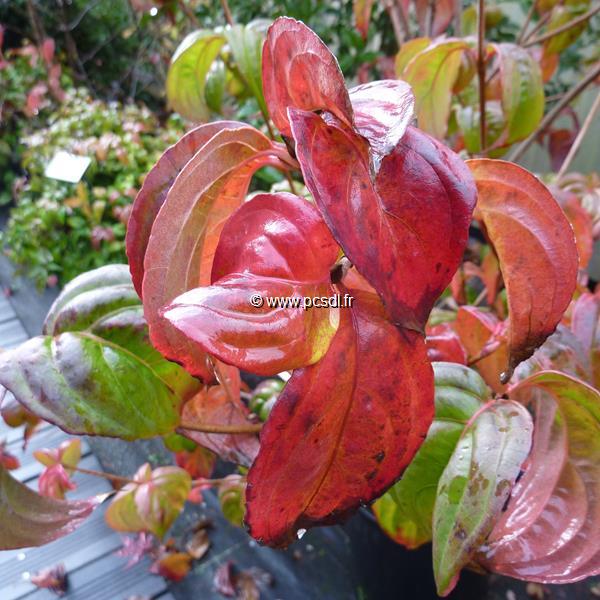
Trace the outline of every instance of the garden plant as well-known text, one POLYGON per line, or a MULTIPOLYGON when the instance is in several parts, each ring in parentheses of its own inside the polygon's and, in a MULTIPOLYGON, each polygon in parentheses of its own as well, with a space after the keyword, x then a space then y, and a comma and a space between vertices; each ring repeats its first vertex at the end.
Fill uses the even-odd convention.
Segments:
MULTIPOLYGON (((600 573, 600 340, 600 298, 587 275, 597 217, 584 202, 595 182, 567 176, 569 152, 559 175, 546 183, 516 163, 544 123, 544 87, 576 28, 592 16, 580 10, 543 35, 530 34, 538 59, 523 45, 533 10, 516 42, 485 42, 486 7, 463 17, 464 37, 437 37, 461 14, 450 4, 415 3, 421 37, 406 40, 407 7, 388 6, 401 47, 391 77, 348 87, 334 55, 315 33, 300 21, 282 16, 270 24, 263 45, 254 28, 231 25, 226 34, 196 32, 177 49, 166 81, 169 103, 190 120, 205 120, 219 107, 205 92, 213 60, 229 61, 223 47, 238 53, 227 77, 238 77, 256 98, 262 122, 213 121, 188 130, 149 170, 128 215, 126 246, 128 264, 107 265, 78 276, 65 286, 46 318, 43 334, 0 356, 0 411, 11 422, 48 421, 74 435, 97 435, 132 440, 161 436, 176 453, 178 467, 141 467, 132 478, 105 474, 118 488, 105 515, 111 528, 137 535, 126 551, 135 558, 151 553, 157 571, 177 580, 207 548, 202 535, 184 549, 162 542, 187 500, 198 501, 206 489, 216 487, 225 514, 261 544, 286 548, 310 528, 342 522, 362 506, 370 506, 385 533, 410 549, 432 541, 433 570, 439 595, 451 593, 464 567, 540 583, 572 583, 600 573), (255 174, 280 172, 278 190, 249 193, 255 174), (288 371, 287 383, 270 378, 252 392, 245 387, 241 371, 271 378, 288 371), (216 456, 240 466, 236 474, 210 479, 216 456)), ((46 466, 37 494, 10 476, 11 457, 0 450, 0 550, 41 545, 69 534, 105 499, 65 500, 78 467, 79 441, 75 438, 58 449, 42 451, 37 458, 46 466)), ((373 2, 355 2, 357 25, 366 37, 373 2)), ((558 114, 584 87, 580 81, 551 109, 558 114)), ((547 6, 538 21, 554 22, 554 6, 547 6)), ((600 74, 596 64, 583 81, 590 85, 600 74)))

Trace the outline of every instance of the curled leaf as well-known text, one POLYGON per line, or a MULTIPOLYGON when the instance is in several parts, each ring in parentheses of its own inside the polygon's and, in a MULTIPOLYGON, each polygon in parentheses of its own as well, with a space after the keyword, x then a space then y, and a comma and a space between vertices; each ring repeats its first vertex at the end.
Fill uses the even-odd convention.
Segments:
POLYGON ((568 305, 575 289, 578 265, 578 257, 572 229, 563 212, 546 187, 530 173, 516 164, 488 159, 474 159, 466 162, 476 181, 478 193, 477 211, 498 257, 507 292, 509 311, 509 360, 503 380, 507 382, 515 367, 533 353, 555 329, 568 305))
POLYGON ((467 565, 473 555, 489 534, 497 521, 531 447, 533 425, 528 411, 518 402, 501 400, 488 403, 474 416, 463 432, 439 481, 433 517, 433 564, 437 590, 440 595, 446 596, 455 586, 462 568, 467 565))

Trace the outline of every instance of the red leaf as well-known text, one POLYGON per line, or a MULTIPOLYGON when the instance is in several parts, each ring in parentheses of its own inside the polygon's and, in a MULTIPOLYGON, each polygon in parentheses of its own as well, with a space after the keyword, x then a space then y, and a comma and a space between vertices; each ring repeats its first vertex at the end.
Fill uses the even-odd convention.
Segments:
POLYGON ((441 324, 428 328, 426 341, 427 347, 427 353, 430 361, 440 361, 453 362, 465 365, 467 364, 467 354, 458 336, 450 323, 441 323, 441 324))
POLYGON ((176 178, 188 162, 217 132, 227 128, 237 128, 241 125, 235 122, 227 121, 221 121, 202 125, 190 131, 164 153, 145 178, 143 185, 134 202, 130 219, 128 223, 126 240, 127 254, 133 282, 137 292, 141 297, 144 272, 144 258, 153 224, 166 198, 168 192, 176 178))
POLYGON ((510 394, 526 403, 534 402, 536 417, 534 443, 525 474, 514 488, 508 509, 491 534, 489 544, 480 560, 486 566, 497 572, 522 579, 544 583, 569 583, 600 573, 600 552, 597 541, 600 534, 600 481, 597 474, 600 461, 600 396, 597 390, 574 378, 558 372, 547 371, 535 374, 512 390, 510 394))
POLYGON ((40 476, 38 482, 39 493, 43 496, 60 500, 64 500, 66 491, 74 490, 77 486, 71 481, 69 476, 62 464, 57 464, 45 469, 40 476))
POLYGON ((327 124, 320 116, 290 108, 297 153, 306 182, 334 236, 350 260, 382 297, 394 323, 422 332, 435 301, 449 283, 460 262, 466 243, 471 215, 475 202, 475 189, 466 168, 458 156, 432 138, 414 128, 409 128, 392 153, 385 157, 374 182, 371 178, 368 148, 362 138, 330 118, 327 124))
POLYGON ((273 122, 284 136, 292 136, 287 112, 289 107, 293 107, 310 111, 327 110, 335 115, 342 121, 351 126, 353 122, 352 108, 342 73, 335 57, 315 33, 304 24, 291 18, 280 17, 269 28, 263 51, 262 66, 263 86, 265 97, 273 122))
POLYGON ((248 475, 246 519, 251 535, 263 543, 275 546, 285 546, 295 539, 298 530, 335 521, 381 494, 399 477, 424 439, 433 416, 433 376, 422 337, 413 331, 396 329, 387 319, 380 300, 373 294, 351 290, 355 300, 351 309, 342 309, 340 326, 325 357, 315 365, 295 371, 278 399, 262 432, 260 452, 248 475))
POLYGON ((419 23, 420 32, 424 35, 435 37, 443 33, 448 27, 454 15, 455 2, 452 0, 439 0, 433 3, 429 0, 416 0, 415 6, 417 19, 419 23))
POLYGON ((208 478, 213 472, 216 461, 216 456, 211 451, 206 449, 200 445, 191 452, 185 451, 176 452, 175 459, 177 465, 187 471, 193 479, 208 478))
POLYGON ((255 373, 268 375, 313 364, 323 356, 335 331, 339 318, 339 308, 304 309, 300 307, 269 306, 270 300, 280 298, 329 297, 335 293, 330 283, 330 270, 338 255, 338 248, 317 210, 305 200, 288 193, 258 195, 243 205, 232 215, 223 229, 221 240, 216 250, 212 273, 213 285, 194 289, 176 298, 163 312, 164 317, 175 327, 205 351, 228 363, 255 373), (259 298, 260 306, 253 305, 252 298, 259 298))
POLYGON ((14 456, 10 453, 5 450, 6 442, 2 441, 0 444, 0 465, 7 470, 14 470, 20 468, 20 462, 18 458, 14 456))
POLYGON ((79 501, 64 501, 43 497, 15 479, 0 464, 0 521, 3 525, 0 529, 0 550, 8 550, 43 545, 71 533, 75 529, 90 515, 99 502, 97 498, 79 501))
POLYGON ((207 355, 159 315, 159 310, 180 294, 192 288, 209 283, 212 260, 225 219, 243 202, 252 174, 259 168, 269 164, 281 167, 281 150, 256 129, 241 124, 235 129, 225 129, 218 132, 195 154, 176 178, 153 224, 144 259, 145 270, 142 288, 145 315, 148 322, 151 339, 156 348, 167 357, 180 363, 192 374, 208 382, 214 379, 206 363, 207 355))
POLYGON ((594 238, 593 237, 593 222, 590 213, 582 207, 578 198, 574 195, 569 195, 570 197, 562 205, 563 210, 572 226, 575 236, 579 258, 579 265, 581 269, 586 269, 588 266, 593 253, 594 238))
POLYGON ((471 306, 464 306, 459 308, 455 322, 454 327, 467 351, 469 361, 474 362, 474 366, 479 372, 488 385, 498 394, 502 394, 507 387, 500 382, 500 375, 506 366, 508 358, 508 348, 504 336, 504 324, 500 322, 494 314, 480 310, 471 306))
POLYGON ((191 569, 192 556, 185 552, 170 552, 166 551, 150 566, 150 572, 155 573, 173 581, 179 581, 185 578, 191 569))
POLYGON ((507 292, 510 322, 509 331, 509 359, 504 379, 508 380, 516 365, 530 356, 556 328, 570 301, 576 285, 578 258, 572 229, 563 212, 545 186, 529 172, 515 164, 492 159, 475 159, 467 162, 476 180, 478 192, 478 212, 498 257, 507 292))
MULTIPOLYGON (((236 368, 223 365, 222 369, 227 373, 228 391, 221 385, 205 388, 184 405, 182 413, 182 422, 188 424, 249 425, 250 412, 240 399, 239 391, 240 387, 240 381, 239 372, 236 368)), ((255 434, 216 434, 204 433, 180 428, 178 432, 217 454, 223 459, 249 467, 258 452, 259 443, 258 438, 255 434)))
POLYGON ((51 38, 46 38, 42 44, 40 53, 45 63, 48 65, 51 63, 54 57, 55 47, 55 41, 51 38))
POLYGON ((376 165, 378 168, 382 159, 393 150, 405 133, 408 126, 414 117, 414 96, 411 88, 406 82, 399 80, 384 80, 369 83, 355 87, 349 90, 354 115, 356 131, 367 139, 376 158, 376 165))

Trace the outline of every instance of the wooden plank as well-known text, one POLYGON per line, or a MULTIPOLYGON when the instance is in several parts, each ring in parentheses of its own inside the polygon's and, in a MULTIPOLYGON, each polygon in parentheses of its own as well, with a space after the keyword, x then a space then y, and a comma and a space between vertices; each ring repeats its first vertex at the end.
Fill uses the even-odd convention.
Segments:
POLYGON ((0 348, 6 350, 14 347, 30 338, 18 319, 14 318, 12 319, 0 324, 0 348))
POLYGON ((15 318, 16 314, 9 300, 0 292, 0 324, 8 320, 15 318))

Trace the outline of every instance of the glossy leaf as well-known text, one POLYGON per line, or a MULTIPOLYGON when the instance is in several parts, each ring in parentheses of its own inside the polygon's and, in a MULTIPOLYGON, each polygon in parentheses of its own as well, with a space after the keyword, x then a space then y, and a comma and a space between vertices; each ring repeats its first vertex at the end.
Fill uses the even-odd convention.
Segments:
POLYGON ((426 340, 428 357, 432 361, 444 361, 466 365, 467 363, 467 354, 457 334, 450 323, 441 323, 427 329, 427 336, 426 340))
MULTIPOLYGON (((546 30, 550 32, 563 26, 585 13, 590 4, 588 0, 581 2, 567 2, 562 5, 558 5, 553 8, 551 18, 547 25, 546 30)), ((560 53, 576 41, 587 26, 587 22, 583 22, 563 32, 548 39, 544 44, 544 53, 548 55, 556 54, 560 53)))
POLYGON ((464 430, 439 481, 433 516, 433 566, 438 594, 446 596, 455 586, 462 568, 467 565, 473 555, 491 531, 499 516, 531 447, 533 425, 528 411, 518 402, 500 400, 488 403, 475 416, 464 430))
POLYGON ((166 87, 167 97, 170 107, 189 120, 197 122, 204 122, 209 120, 210 114, 204 95, 205 81, 210 68, 225 42, 225 37, 208 30, 197 30, 187 35, 178 47, 173 55, 167 76, 166 87))
POLYGON ((479 559, 487 568, 517 578, 544 583, 569 583, 600 573, 600 553, 597 542, 600 532, 600 395, 597 390, 574 378, 559 372, 547 371, 538 373, 518 385, 510 394, 527 404, 532 403, 536 414, 536 434, 531 455, 522 478, 515 487, 507 511, 494 529, 479 559))
POLYGON ((159 315, 159 311, 177 296, 190 289, 209 283, 213 257, 225 221, 243 201, 253 174, 259 168, 270 164, 282 168, 277 149, 260 131, 240 123, 237 128, 221 130, 194 155, 173 183, 153 224, 144 260, 145 272, 143 283, 144 310, 153 344, 168 358, 178 361, 192 374, 209 382, 214 379, 207 363, 207 355, 159 315))
POLYGON ((505 336, 505 325, 492 313, 483 311, 475 307, 463 306, 458 309, 456 320, 453 325, 467 351, 468 359, 473 365, 487 383, 496 393, 502 394, 507 387, 501 383, 500 378, 508 362, 508 348, 505 336))
POLYGON ((372 506, 381 527, 394 540, 410 548, 415 548, 431 540, 433 513, 439 479, 449 461, 458 440, 467 422, 489 398, 490 392, 481 377, 474 370, 452 363, 438 362, 433 364, 435 383, 435 417, 425 440, 400 480, 372 506))
POLYGON ((422 337, 413 331, 396 329, 387 319, 378 296, 356 290, 348 290, 354 297, 352 308, 341 310, 341 323, 325 357, 315 365, 295 371, 286 385, 261 433, 261 449, 248 475, 246 522, 252 536, 263 543, 274 546, 285 546, 293 540, 300 529, 335 521, 378 496, 399 477, 420 446, 433 417, 433 378, 422 337), (371 368, 375 361, 379 366, 376 372, 371 368))
POLYGON ((349 90, 354 116, 356 130, 369 141, 370 146, 375 158, 375 162, 377 169, 383 158, 393 150, 403 136, 414 115, 414 95, 409 85, 403 81, 393 80, 381 80, 354 87, 349 90))
POLYGON ((514 44, 503 43, 495 46, 498 55, 502 93, 502 104, 507 129, 501 140, 506 144, 511 144, 528 136, 535 130, 544 113, 544 92, 541 71, 538 63, 526 49, 514 44))
POLYGON ((408 328, 422 331, 435 301, 449 283, 462 258, 475 199, 475 188, 464 164, 452 151, 415 128, 409 128, 392 153, 384 157, 374 183, 371 178, 368 149, 363 139, 337 122, 326 123, 318 115, 290 109, 294 136, 297 141, 297 153, 304 177, 327 224, 348 258, 381 296, 394 322, 408 328))
POLYGON ((304 24, 291 18, 282 17, 277 19, 269 29, 263 52, 263 81, 265 97, 273 122, 284 136, 292 136, 287 111, 291 107, 310 111, 328 111, 351 127, 353 121, 352 108, 342 73, 335 57, 317 35, 304 24))
POLYGON ((306 200, 290 194, 260 194, 243 205, 231 216, 224 228, 215 255, 212 272, 213 285, 194 289, 179 296, 163 311, 164 317, 175 327, 204 350, 226 362, 255 373, 268 375, 316 363, 325 353, 339 322, 339 308, 314 308, 269 306, 269 300, 279 298, 330 297, 335 293, 330 283, 330 271, 338 255, 338 248, 317 210, 306 200), (261 306, 253 306, 251 298, 259 298, 261 306))
POLYGON ((444 40, 433 44, 415 55, 407 64, 400 76, 412 86, 415 95, 418 125, 424 131, 439 139, 443 139, 446 134, 452 99, 452 92, 458 76, 463 53, 468 50, 467 42, 460 40, 444 40))
POLYGON ((98 499, 73 501, 69 502, 43 497, 12 477, 4 467, 0 464, 0 521, 2 525, 0 532, 0 550, 8 550, 43 545, 71 533, 87 518, 98 504, 98 499))
POLYGON ((428 47, 431 43, 431 39, 427 37, 421 37, 419 38, 415 38, 407 41, 402 44, 398 53, 395 58, 395 65, 396 75, 401 78, 407 65, 415 56, 428 47))
POLYGON ((144 258, 153 224, 166 198, 168 192, 176 178, 188 162, 215 134, 223 129, 239 127, 239 123, 228 121, 219 121, 200 126, 188 132, 175 144, 167 149, 145 177, 144 182, 134 202, 127 228, 126 245, 127 255, 132 278, 136 290, 141 297, 144 272, 144 258))
POLYGON ((187 497, 191 489, 191 478, 185 470, 170 466, 152 469, 147 462, 139 468, 134 478, 135 483, 126 484, 117 494, 105 513, 105 518, 109 526, 118 531, 135 533, 144 531, 152 533, 158 537, 162 538, 183 509, 187 497))
POLYGON ((178 406, 198 389, 198 383, 176 364, 166 361, 150 344, 141 306, 131 306, 133 291, 127 267, 114 265, 78 277, 66 287, 51 309, 45 328, 51 335, 35 337, 16 348, 0 355, 0 384, 10 390, 19 402, 36 415, 71 433, 114 436, 130 439, 153 436, 172 431, 179 423, 178 406), (129 285, 122 283, 125 277, 129 279, 129 285), (64 330, 73 327, 74 331, 64 330))
POLYGON ((477 183, 478 195, 477 211, 497 255, 507 291, 510 323, 509 330, 509 359, 505 379, 509 378, 516 365, 530 356, 555 329, 570 301, 576 284, 578 258, 572 229, 563 212, 545 186, 526 170, 512 163, 487 159, 466 161, 477 183))
MULTIPOLYGON (((250 423, 250 411, 240 399, 240 378, 238 368, 221 365, 220 369, 226 381, 227 388, 221 384, 205 388, 184 405, 182 412, 182 423, 201 426, 206 424, 236 426, 244 426, 250 423)), ((216 453, 224 460, 230 461, 245 466, 250 466, 258 452, 259 442, 257 435, 249 433, 245 434, 216 434, 206 433, 180 428, 179 432, 200 445, 216 453)))

